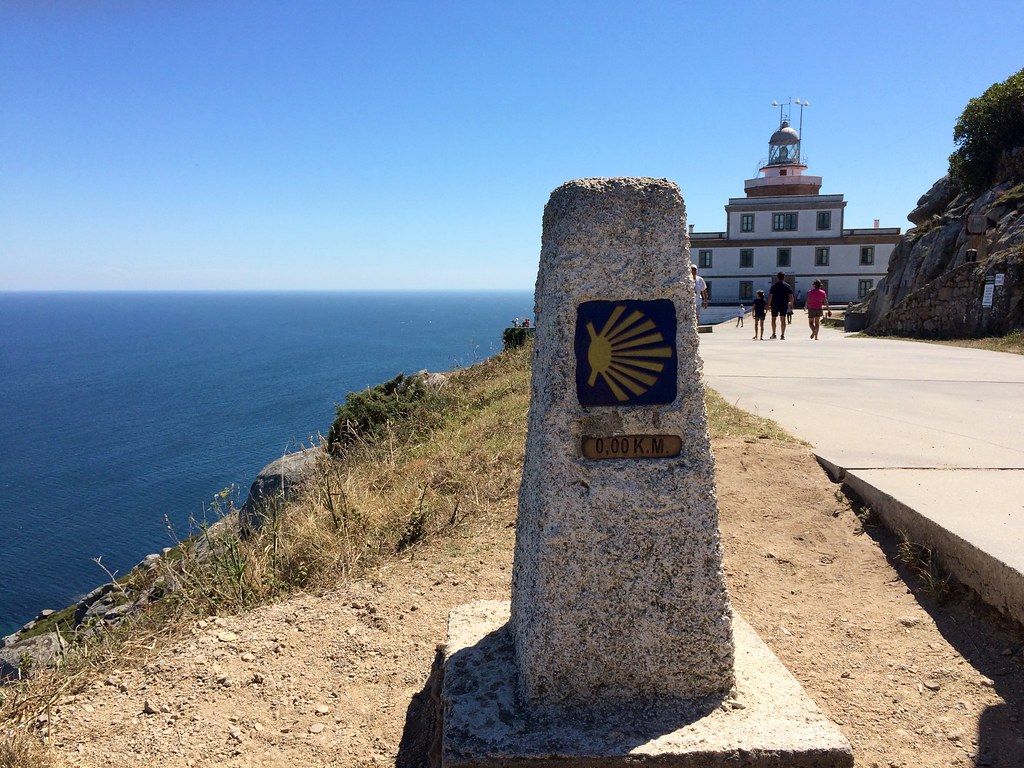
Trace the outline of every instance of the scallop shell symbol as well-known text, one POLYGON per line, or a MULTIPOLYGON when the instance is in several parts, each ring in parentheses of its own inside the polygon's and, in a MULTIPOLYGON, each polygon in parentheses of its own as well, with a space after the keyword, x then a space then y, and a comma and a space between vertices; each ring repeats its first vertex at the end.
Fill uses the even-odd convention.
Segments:
POLYGON ((664 343, 664 337, 656 328, 656 324, 637 309, 620 321, 626 309, 626 305, 617 305, 601 330, 597 332, 592 322, 587 322, 586 326, 590 339, 587 355, 590 373, 587 383, 592 387, 596 385, 598 377, 602 378, 618 401, 625 402, 632 396, 641 396, 658 381, 658 377, 664 368, 664 363, 659 361, 672 357, 672 347, 660 345, 664 343))

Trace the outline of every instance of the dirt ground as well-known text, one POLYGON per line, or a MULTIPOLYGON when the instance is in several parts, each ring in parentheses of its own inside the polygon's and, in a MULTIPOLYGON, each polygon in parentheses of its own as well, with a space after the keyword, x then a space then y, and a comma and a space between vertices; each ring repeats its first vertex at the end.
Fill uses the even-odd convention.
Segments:
MULTIPOLYGON (((324 596, 303 596, 241 616, 194 623, 187 640, 157 653, 145 669, 117 673, 49 713, 49 740, 76 766, 375 766, 424 764, 429 692, 424 690, 450 608, 473 599, 508 597, 515 510, 508 508, 464 526, 454 538, 431 542, 397 564, 324 596)), ((760 633, 822 709, 839 724, 853 744, 858 766, 1024 766, 1024 676, 1019 629, 1005 624, 967 595, 938 606, 916 593, 916 582, 892 566, 893 540, 878 530, 861 533, 858 520, 803 445, 732 438, 715 442, 727 575, 733 605, 760 633)))

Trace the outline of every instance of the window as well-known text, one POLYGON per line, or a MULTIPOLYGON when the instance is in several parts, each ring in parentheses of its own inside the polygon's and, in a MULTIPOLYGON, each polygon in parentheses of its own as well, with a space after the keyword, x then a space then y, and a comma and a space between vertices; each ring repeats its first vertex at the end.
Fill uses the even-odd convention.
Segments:
POLYGON ((865 246, 860 248, 860 265, 874 265, 874 246, 865 246))
POLYGON ((831 227, 831 211, 819 211, 817 214, 817 230, 829 230, 831 227))
POLYGON ((829 247, 820 247, 815 249, 815 266, 824 267, 829 265, 829 247))
POLYGON ((773 213, 773 231, 792 231, 798 229, 798 213, 773 213))
POLYGON ((791 267, 791 248, 777 248, 777 267, 791 267))
POLYGON ((740 268, 753 268, 753 249, 740 249, 740 257, 739 264, 740 268))
POLYGON ((858 281, 858 298, 864 298, 873 288, 873 279, 862 279, 858 281))
POLYGON ((741 214, 740 219, 740 228, 741 232, 753 232, 755 219, 753 214, 741 214))
POLYGON ((739 281, 739 298, 742 300, 749 300, 753 298, 753 281, 739 281))
POLYGON ((698 266, 701 268, 711 268, 713 259, 712 255, 714 251, 710 250, 700 250, 699 253, 698 266))

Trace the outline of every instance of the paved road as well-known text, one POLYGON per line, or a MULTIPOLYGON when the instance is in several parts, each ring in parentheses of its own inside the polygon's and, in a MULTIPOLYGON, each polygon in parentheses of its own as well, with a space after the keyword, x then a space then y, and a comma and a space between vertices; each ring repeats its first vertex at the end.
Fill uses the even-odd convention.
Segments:
POLYGON ((940 551, 949 568, 993 602, 1024 620, 1024 356, 908 341, 847 337, 839 331, 823 328, 818 341, 809 340, 804 313, 798 312, 786 340, 752 341, 752 320, 741 330, 726 322, 700 338, 706 382, 737 406, 775 420, 793 434, 811 443, 819 457, 845 473, 848 483, 881 510, 888 524, 905 529, 940 551))

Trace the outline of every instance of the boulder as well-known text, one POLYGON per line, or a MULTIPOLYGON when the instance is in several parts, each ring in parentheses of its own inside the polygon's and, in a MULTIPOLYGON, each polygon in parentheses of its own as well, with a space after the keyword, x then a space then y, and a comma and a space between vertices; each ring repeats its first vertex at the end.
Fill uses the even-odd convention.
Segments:
POLYGON ((920 225, 933 215, 941 213, 953 199, 956 193, 948 174, 935 182, 931 188, 919 199, 914 210, 909 213, 907 217, 913 224, 920 225))
POLYGON ((116 585, 111 582, 96 588, 86 595, 78 602, 74 615, 73 622, 76 627, 81 624, 88 618, 99 616, 114 606, 114 599, 110 594, 116 585), (93 609, 98 604, 100 605, 93 609))
POLYGON ((15 642, 14 644, 0 648, 0 682, 22 679, 30 674, 32 670, 50 664, 67 645, 56 632, 43 634, 15 642))
POLYGON ((321 448, 315 447, 287 454, 265 466, 259 473, 251 486, 246 500, 239 512, 238 520, 240 529, 243 534, 250 533, 260 528, 268 508, 276 500, 289 500, 312 475, 317 461, 322 454, 321 448))
POLYGON ((435 390, 439 390, 446 386, 449 378, 449 374, 436 372, 430 372, 424 369, 417 372, 415 375, 421 378, 427 387, 435 390))

